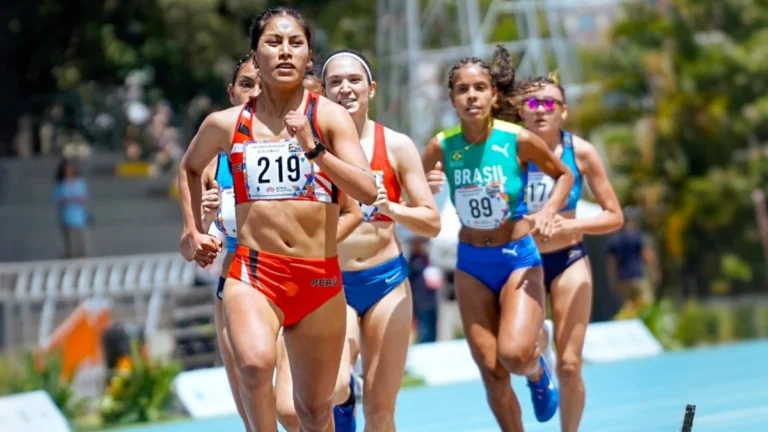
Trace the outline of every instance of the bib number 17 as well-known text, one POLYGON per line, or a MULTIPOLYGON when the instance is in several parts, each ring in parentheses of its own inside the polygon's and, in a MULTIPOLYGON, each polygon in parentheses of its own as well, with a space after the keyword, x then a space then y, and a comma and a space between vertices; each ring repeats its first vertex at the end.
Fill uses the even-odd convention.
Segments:
POLYGON ((468 202, 470 210, 470 213, 473 218, 477 219, 481 217, 491 217, 493 214, 491 199, 488 197, 483 197, 479 199, 475 198, 470 198, 468 202))

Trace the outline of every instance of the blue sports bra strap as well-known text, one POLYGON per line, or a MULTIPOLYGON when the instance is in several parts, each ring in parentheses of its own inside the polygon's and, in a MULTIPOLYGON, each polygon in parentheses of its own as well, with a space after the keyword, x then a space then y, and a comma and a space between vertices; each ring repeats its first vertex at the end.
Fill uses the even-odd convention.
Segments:
POLYGON ((565 149, 566 148, 572 148, 573 146, 572 134, 570 132, 563 130, 561 130, 561 141, 565 149))

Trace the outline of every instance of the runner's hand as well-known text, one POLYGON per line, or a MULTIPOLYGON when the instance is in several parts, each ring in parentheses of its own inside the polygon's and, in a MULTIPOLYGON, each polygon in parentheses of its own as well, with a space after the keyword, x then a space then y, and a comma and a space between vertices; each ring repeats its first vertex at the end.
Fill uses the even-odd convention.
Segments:
POLYGON ((377 184, 377 196, 376 200, 373 205, 376 207, 381 214, 391 217, 391 211, 390 202, 387 195, 387 190, 383 184, 377 184))
POLYGON ((528 221, 532 224, 532 229, 530 233, 533 235, 537 235, 542 237, 543 241, 547 241, 554 231, 554 221, 556 213, 547 210, 543 210, 529 215, 525 215, 524 219, 528 221))
POLYGON ((206 190, 202 196, 202 208, 204 225, 208 225, 214 221, 220 206, 221 200, 217 182, 215 180, 210 189, 206 190))
POLYGON ((575 219, 565 218, 558 214, 555 217, 553 223, 553 231, 552 235, 568 235, 573 234, 577 231, 577 227, 575 219))
POLYGON ((285 128, 291 136, 296 138, 299 144, 306 153, 312 150, 315 148, 314 139, 308 118, 306 116, 295 111, 291 111, 286 114, 284 121, 285 128))
POLYGON ((444 183, 446 179, 445 174, 442 170, 442 163, 438 162, 433 170, 429 171, 426 176, 430 189, 434 195, 442 190, 444 183))
POLYGON ((212 263, 215 259, 217 255, 221 250, 222 246, 222 242, 218 239, 210 235, 197 232, 190 235, 190 240, 193 247, 195 261, 199 266, 204 268, 212 263))

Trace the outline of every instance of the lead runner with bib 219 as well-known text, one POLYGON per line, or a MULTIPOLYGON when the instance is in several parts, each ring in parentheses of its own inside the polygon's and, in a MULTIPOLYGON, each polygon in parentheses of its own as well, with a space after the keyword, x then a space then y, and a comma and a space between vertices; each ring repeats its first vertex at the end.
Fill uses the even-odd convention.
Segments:
POLYGON ((553 234, 553 218, 565 202, 574 180, 573 173, 546 146, 540 138, 516 125, 495 119, 497 92, 515 85, 515 72, 506 49, 499 45, 490 66, 479 58, 464 58, 451 69, 449 77, 450 98, 461 124, 441 132, 428 143, 423 158, 425 173, 443 165, 450 189, 450 197, 461 221, 455 278, 455 285, 464 331, 474 359, 480 370, 490 406, 502 431, 523 431, 521 411, 510 384, 510 374, 527 377, 537 418, 541 422, 551 419, 557 411, 558 395, 550 368, 545 361, 542 350, 546 343, 540 336, 545 314, 545 297, 542 262, 532 234, 538 234, 545 238, 553 234), (528 216, 524 197, 527 181, 527 166, 531 161, 556 181, 552 195, 541 211, 528 216))

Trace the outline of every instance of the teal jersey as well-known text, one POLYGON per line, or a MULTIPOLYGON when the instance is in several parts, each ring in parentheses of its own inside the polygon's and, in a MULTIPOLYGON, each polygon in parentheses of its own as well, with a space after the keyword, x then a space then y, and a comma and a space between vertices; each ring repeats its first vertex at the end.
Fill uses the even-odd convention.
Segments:
POLYGON ((511 218, 515 221, 527 213, 525 194, 527 183, 527 171, 523 170, 517 160, 517 137, 522 128, 514 124, 494 119, 490 136, 484 144, 472 145, 464 137, 460 125, 439 133, 437 137, 441 143, 445 160, 444 169, 450 189, 450 197, 464 226, 477 229, 495 229, 511 218))

